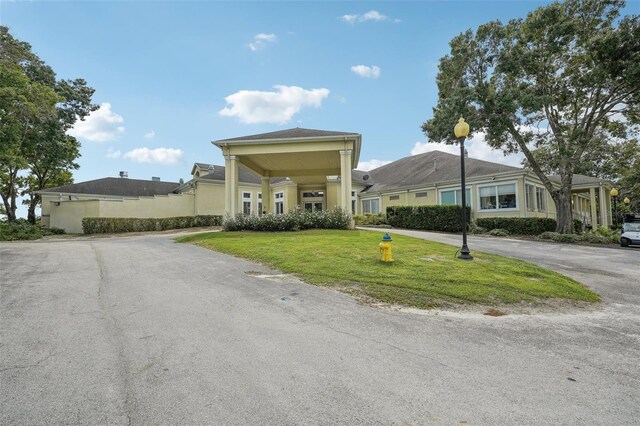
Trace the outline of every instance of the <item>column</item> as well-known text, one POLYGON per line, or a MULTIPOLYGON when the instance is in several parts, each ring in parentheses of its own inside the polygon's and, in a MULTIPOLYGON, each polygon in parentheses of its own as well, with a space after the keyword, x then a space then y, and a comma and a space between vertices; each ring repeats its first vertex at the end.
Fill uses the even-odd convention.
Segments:
POLYGON ((237 213, 238 195, 238 171, 237 156, 229 155, 225 157, 225 214, 234 218, 237 213))
POLYGON ((273 213, 273 207, 271 198, 270 185, 270 177, 261 177, 262 190, 261 188, 262 194, 262 210, 267 213, 273 213))
POLYGON ((348 149, 344 150, 340 150, 341 162, 341 190, 340 203, 339 207, 351 214, 351 200, 352 184, 351 175, 352 167, 351 169, 352 161, 352 150, 348 149))
POLYGON ((601 226, 605 226, 606 227, 608 226, 607 203, 607 195, 604 187, 601 186, 599 189, 600 214, 600 220, 601 226))
POLYGON ((597 229, 598 225, 597 211, 596 202, 596 196, 594 187, 589 189, 590 195, 590 201, 591 221, 591 225, 593 230, 597 229))

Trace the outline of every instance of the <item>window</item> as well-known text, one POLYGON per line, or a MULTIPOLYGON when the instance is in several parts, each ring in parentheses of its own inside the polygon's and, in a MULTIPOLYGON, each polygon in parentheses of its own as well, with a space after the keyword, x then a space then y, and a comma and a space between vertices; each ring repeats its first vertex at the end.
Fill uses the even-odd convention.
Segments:
POLYGON ((284 212, 284 192, 278 192, 274 194, 274 207, 275 214, 283 214, 284 212))
POLYGON ((389 200, 398 200, 400 199, 399 195, 391 195, 389 198, 389 200))
POLYGON ((545 211, 547 210, 546 203, 546 192, 545 188, 536 187, 536 197, 537 207, 539 211, 545 211))
POLYGON ((380 211, 380 203, 379 199, 371 199, 369 200, 362 200, 362 211, 363 213, 367 213, 378 214, 380 211))
MULTIPOLYGON (((455 204, 462 205, 462 194, 460 189, 455 190, 449 190, 440 192, 440 197, 441 205, 451 205, 455 204)), ((471 206, 471 194, 470 189, 466 189, 466 202, 467 206, 471 206)))
POLYGON ((479 188, 480 208, 482 210, 509 209, 517 208, 516 193, 516 187, 515 183, 509 184, 489 186, 479 188))
POLYGON ((315 198, 324 197, 324 192, 322 191, 306 191, 308 192, 303 192, 302 195, 303 198, 315 198))
POLYGON ((417 192, 416 194, 415 192, 415 197, 418 198, 424 198, 428 196, 428 193, 426 192, 417 192))
POLYGON ((247 216, 251 214, 252 194, 249 192, 244 192, 242 193, 243 205, 243 213, 246 217, 247 216))
POLYGON ((529 211, 533 211, 535 210, 535 206, 534 202, 535 198, 535 193, 536 189, 534 185, 526 184, 525 187, 525 205, 527 210, 529 211))

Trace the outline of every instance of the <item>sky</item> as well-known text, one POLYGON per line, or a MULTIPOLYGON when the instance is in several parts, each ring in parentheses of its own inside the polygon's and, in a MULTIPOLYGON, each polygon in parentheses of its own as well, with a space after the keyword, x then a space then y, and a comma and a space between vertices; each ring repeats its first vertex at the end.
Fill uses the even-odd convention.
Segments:
MULTIPOLYGON (((84 78, 95 91, 93 102, 101 106, 71 131, 82 142, 80 168, 74 171, 75 182, 118 176, 119 171, 127 171, 130 179, 150 179, 154 175, 165 181, 189 180, 193 162, 224 164, 221 152, 211 141, 297 127, 361 133, 362 147, 358 169, 367 170, 410 155, 436 150, 459 153, 459 147, 428 143, 420 125, 431 116, 437 101, 436 71, 440 58, 449 53, 449 41, 460 33, 496 19, 504 22, 522 16, 549 1, 504 1, 318 2, 112 1, 0 1, 0 23, 8 27, 13 37, 32 44, 32 50, 56 72, 58 79, 84 78)), ((522 157, 491 150, 479 134, 465 144, 470 157, 519 166, 522 157)), ((638 13, 640 2, 632 0, 626 11, 638 13)))

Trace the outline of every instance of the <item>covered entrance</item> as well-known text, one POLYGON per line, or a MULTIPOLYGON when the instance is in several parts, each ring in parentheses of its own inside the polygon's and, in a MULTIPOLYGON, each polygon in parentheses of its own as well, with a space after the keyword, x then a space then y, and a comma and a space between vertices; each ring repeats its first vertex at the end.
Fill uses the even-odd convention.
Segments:
POLYGON ((299 206, 309 212, 337 207, 351 213, 352 184, 351 179, 351 172, 358 164, 361 145, 361 135, 356 133, 295 128, 286 130, 215 141, 211 142, 222 150, 225 160, 225 213, 231 217, 242 212, 242 206, 239 202, 238 169, 241 164, 262 177, 262 210, 268 213, 282 213, 288 210, 285 206, 299 206))

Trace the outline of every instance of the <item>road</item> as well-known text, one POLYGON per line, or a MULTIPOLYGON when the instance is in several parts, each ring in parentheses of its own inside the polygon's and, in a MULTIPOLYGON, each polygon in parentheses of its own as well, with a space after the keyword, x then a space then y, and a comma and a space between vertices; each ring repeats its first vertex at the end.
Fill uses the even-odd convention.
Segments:
MULTIPOLYGON (((597 249, 582 253, 583 248, 553 246, 555 268, 592 279, 585 284, 604 295, 603 307, 566 314, 511 315, 493 318, 472 312, 409 312, 362 305, 346 294, 303 284, 292 278, 270 277, 264 267, 190 245, 174 243, 167 234, 100 238, 84 238, 0 244, 1 277, 0 424, 134 424, 578 424, 637 424, 640 417, 640 284, 629 275, 628 260, 640 259, 640 251, 597 249), (592 259, 603 257, 604 270, 592 259)), ((529 243, 514 242, 529 253, 519 255, 532 258, 529 243)), ((471 239, 471 250, 480 249, 476 239, 471 239)))

